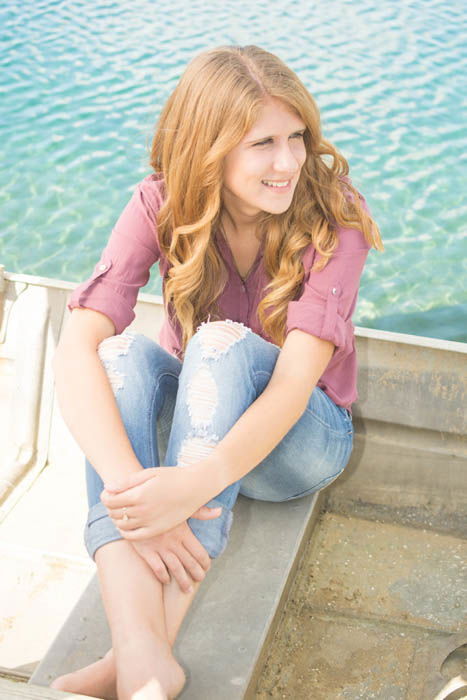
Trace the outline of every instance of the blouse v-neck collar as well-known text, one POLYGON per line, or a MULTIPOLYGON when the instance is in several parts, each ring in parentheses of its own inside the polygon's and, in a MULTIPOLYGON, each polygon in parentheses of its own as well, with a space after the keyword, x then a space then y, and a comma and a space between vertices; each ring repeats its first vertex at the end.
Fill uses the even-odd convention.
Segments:
POLYGON ((243 283, 247 282, 255 271, 263 255, 265 243, 265 235, 261 240, 259 249, 252 265, 245 278, 241 276, 237 268, 233 254, 229 244, 226 238, 222 233, 218 226, 215 232, 215 239, 224 258, 231 268, 243 283))

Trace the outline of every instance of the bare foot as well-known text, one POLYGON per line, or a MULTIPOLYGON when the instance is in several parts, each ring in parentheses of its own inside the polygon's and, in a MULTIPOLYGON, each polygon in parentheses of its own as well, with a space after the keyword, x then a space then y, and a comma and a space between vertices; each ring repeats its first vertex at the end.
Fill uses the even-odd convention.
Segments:
POLYGON ((172 653, 170 645, 156 636, 151 635, 146 637, 142 644, 139 638, 137 643, 130 642, 119 648, 117 652, 117 688, 119 700, 172 700, 178 696, 184 687, 186 679, 183 669, 178 663, 172 653))
POLYGON ((110 649, 102 659, 74 672, 57 677, 50 685, 50 687, 64 691, 85 695, 93 696, 105 700, 117 700, 116 676, 115 661, 113 649, 110 649))
MULTIPOLYGON (((136 683, 139 688, 126 696, 134 700, 164 700, 176 698, 185 685, 185 673, 172 654, 170 647, 162 652, 159 646, 156 667, 154 663, 154 658, 148 659, 145 651, 144 656, 147 664, 146 669, 140 668, 140 672, 152 668, 154 672, 147 683, 141 685, 138 681, 140 664, 131 665, 131 679, 128 673, 124 673, 123 685, 136 683)), ((54 689, 101 698, 105 700, 118 700, 114 649, 110 649, 102 659, 74 672, 57 677, 49 686, 54 689)), ((125 657, 125 668, 129 667, 129 658, 125 657)), ((140 662, 142 657, 140 652, 138 656, 140 662)), ((125 691, 121 687, 120 694, 125 691)))

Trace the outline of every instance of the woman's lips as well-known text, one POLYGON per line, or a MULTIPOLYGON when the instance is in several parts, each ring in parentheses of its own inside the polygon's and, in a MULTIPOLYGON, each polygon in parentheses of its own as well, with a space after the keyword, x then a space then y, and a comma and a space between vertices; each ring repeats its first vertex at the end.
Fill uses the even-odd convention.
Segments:
MULTIPOLYGON (((267 184, 267 181, 261 181, 264 186, 269 190, 274 192, 279 193, 289 192, 291 188, 292 184, 292 180, 289 180, 287 185, 277 186, 271 184, 267 184)), ((285 181, 276 181, 279 183, 285 181)))

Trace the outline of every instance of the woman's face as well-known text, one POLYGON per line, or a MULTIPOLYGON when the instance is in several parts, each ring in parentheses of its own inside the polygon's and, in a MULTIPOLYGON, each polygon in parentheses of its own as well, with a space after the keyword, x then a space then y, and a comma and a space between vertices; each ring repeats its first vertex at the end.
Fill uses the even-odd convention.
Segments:
POLYGON ((231 150, 224 159, 223 201, 229 212, 243 219, 253 218, 261 211, 277 214, 283 213, 290 206, 299 175, 306 158, 306 151, 303 136, 306 127, 304 122, 280 100, 276 98, 269 98, 265 102, 259 117, 253 127, 236 147, 231 150))

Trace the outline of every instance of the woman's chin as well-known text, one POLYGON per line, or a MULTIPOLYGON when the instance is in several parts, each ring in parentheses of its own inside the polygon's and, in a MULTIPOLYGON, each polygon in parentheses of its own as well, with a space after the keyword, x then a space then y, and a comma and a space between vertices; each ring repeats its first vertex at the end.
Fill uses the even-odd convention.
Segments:
POLYGON ((264 207, 263 210, 268 213, 278 215, 283 213, 288 210, 291 204, 291 199, 290 201, 284 202, 280 204, 272 205, 270 204, 264 207))

